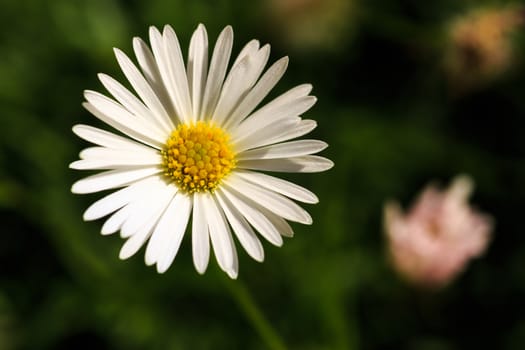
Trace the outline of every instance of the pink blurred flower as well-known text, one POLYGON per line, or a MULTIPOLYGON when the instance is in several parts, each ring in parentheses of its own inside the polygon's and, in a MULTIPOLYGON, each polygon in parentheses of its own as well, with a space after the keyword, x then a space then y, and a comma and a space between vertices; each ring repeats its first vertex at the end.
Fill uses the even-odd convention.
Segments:
POLYGON ((434 288, 443 287, 462 271, 470 259, 481 255, 485 250, 488 244, 493 224, 489 216, 479 213, 469 206, 468 199, 473 189, 473 182, 468 176, 457 176, 447 190, 441 190, 432 184, 426 187, 411 209, 405 215, 397 202, 390 202, 385 205, 384 214, 385 231, 388 238, 388 246, 390 258, 394 268, 407 280, 413 284, 423 287, 434 288))

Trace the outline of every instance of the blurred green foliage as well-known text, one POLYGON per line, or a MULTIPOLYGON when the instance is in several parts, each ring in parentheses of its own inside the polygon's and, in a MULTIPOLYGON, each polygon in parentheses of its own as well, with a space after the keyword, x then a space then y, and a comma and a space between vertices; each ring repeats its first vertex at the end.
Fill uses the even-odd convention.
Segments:
MULTIPOLYGON (((519 31, 512 37, 516 52, 511 69, 505 74, 465 91, 456 91, 441 66, 446 48, 446 24, 472 7, 485 5, 482 1, 355 0, 340 14, 349 25, 339 26, 344 32, 333 31, 329 22, 315 23, 315 15, 324 9, 314 7, 311 19, 328 38, 338 37, 338 45, 292 45, 287 41, 285 16, 273 16, 271 2, 212 1, 36 0, 3 0, 0 4, 0 170, 0 349, 69 349, 89 347, 100 349, 405 349, 522 349, 525 345, 525 237, 520 223, 525 195, 525 83, 524 38, 519 31), (86 223, 81 220, 83 209, 102 195, 72 196, 69 186, 84 175, 66 168, 85 145, 69 131, 76 123, 101 124, 80 107, 83 89, 103 90, 95 75, 102 71, 125 81, 110 48, 116 46, 131 54, 131 37, 147 37, 148 25, 173 25, 185 49, 192 31, 200 21, 207 26, 211 43, 227 23, 235 27, 235 53, 252 37, 272 44, 272 61, 289 54, 291 66, 273 96, 300 83, 311 82, 320 102, 306 115, 320 124, 311 137, 325 140, 332 146, 323 153, 337 164, 329 173, 287 176, 317 193, 321 203, 307 208, 315 219, 312 226, 293 225, 296 235, 280 249, 265 243, 266 261, 260 265, 240 251, 240 277, 231 282, 213 261, 204 277, 194 272, 188 236, 171 270, 162 276, 144 265, 141 252, 125 263, 118 260, 121 238, 99 236, 100 222, 86 223), (402 283, 387 264, 382 231, 382 205, 387 198, 398 198, 407 206, 424 184, 434 179, 445 182, 458 173, 469 173, 477 182, 473 203, 496 218, 496 230, 488 255, 474 262, 447 290, 424 293, 402 283)), ((499 7, 508 2, 492 1, 485 4, 499 7)))

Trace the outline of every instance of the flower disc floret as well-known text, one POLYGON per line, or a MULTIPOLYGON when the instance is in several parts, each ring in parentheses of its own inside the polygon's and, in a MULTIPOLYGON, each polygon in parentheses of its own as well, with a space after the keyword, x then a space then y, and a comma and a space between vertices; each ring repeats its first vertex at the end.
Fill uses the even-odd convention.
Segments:
POLYGON ((228 134, 222 129, 207 122, 200 121, 193 124, 180 124, 170 135, 162 152, 164 171, 165 176, 176 184, 180 190, 190 193, 212 191, 219 185, 222 179, 230 173, 236 164, 235 155, 230 144, 228 134))

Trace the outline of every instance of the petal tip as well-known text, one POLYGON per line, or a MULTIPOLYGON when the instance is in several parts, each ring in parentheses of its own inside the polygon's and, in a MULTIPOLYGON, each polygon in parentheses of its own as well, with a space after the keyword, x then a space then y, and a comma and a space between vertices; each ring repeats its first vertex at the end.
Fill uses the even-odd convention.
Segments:
POLYGON ((73 133, 77 134, 77 132, 81 129, 82 125, 81 124, 77 124, 75 125, 71 128, 71 129, 73 133))
POLYGON ((168 24, 165 24, 163 28, 163 35, 167 35, 167 34, 171 35, 175 35, 176 37, 176 33, 172 26, 168 24))
POLYGON ((206 267, 195 266, 195 268, 198 274, 203 275, 204 275, 206 271, 206 267))
POLYGON ((123 51, 120 49, 116 47, 113 47, 113 51, 117 58, 118 60, 119 56, 125 55, 123 51))
POLYGON ((111 226, 113 225, 108 225, 108 221, 106 221, 106 222, 102 227, 100 233, 105 236, 113 234, 119 229, 111 226))
POLYGON ((160 274, 164 274, 168 269, 170 265, 169 264, 161 263, 157 263, 157 272, 160 274))
POLYGON ((226 35, 230 37, 233 37, 233 29, 231 25, 228 25, 223 29, 222 34, 226 35))
POLYGON ((148 251, 149 246, 149 244, 147 250, 146 248, 146 253, 144 259, 144 263, 145 261, 146 266, 151 266, 155 264, 156 262, 155 256, 154 258, 149 250, 148 251))
POLYGON ((225 271, 230 278, 234 280, 236 280, 238 276, 238 273, 237 269, 230 268, 225 271))
POLYGON ((252 256, 254 260, 260 263, 264 262, 265 259, 264 250, 262 250, 256 255, 254 255, 252 256))
POLYGON ((126 260, 133 256, 136 253, 134 252, 122 249, 119 253, 119 259, 122 260, 126 260))
POLYGON ((81 188, 82 187, 78 185, 78 182, 75 182, 71 187, 71 189, 70 189, 72 193, 77 194, 83 194, 83 192, 81 188))
POLYGON ((150 27, 149 25, 149 30, 150 34, 153 33, 160 33, 157 27, 153 25, 151 25, 150 27))

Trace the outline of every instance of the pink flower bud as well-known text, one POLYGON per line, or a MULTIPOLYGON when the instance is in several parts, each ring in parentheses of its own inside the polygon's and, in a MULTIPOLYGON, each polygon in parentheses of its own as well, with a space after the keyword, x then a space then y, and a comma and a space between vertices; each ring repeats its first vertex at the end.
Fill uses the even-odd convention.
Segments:
POLYGON ((388 249, 392 265, 407 281, 418 286, 432 288, 439 288, 444 286, 463 270, 470 259, 481 255, 486 250, 493 224, 491 218, 474 210, 467 202, 473 188, 473 182, 468 176, 457 176, 447 190, 441 190, 432 184, 427 186, 410 210, 405 215, 397 202, 388 202, 384 209, 384 218, 385 230, 388 240, 388 249))

